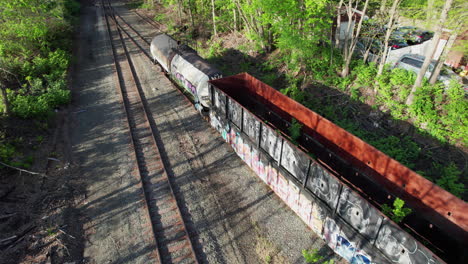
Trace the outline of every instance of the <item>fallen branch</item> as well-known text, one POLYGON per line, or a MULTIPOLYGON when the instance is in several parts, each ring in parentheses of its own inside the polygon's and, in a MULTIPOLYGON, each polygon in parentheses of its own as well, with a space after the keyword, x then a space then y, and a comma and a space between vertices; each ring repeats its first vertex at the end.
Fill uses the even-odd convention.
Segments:
POLYGON ((0 247, 7 247, 7 250, 11 248, 16 244, 23 240, 26 235, 35 228, 37 227, 33 225, 27 228, 18 235, 15 235, 8 238, 4 239, 0 241, 0 247))
POLYGON ((74 239, 77 239, 75 237, 67 233, 61 229, 59 227, 58 231, 64 234, 69 236, 70 237, 74 239))
POLYGON ((65 250, 67 251, 68 256, 70 256, 70 253, 67 246, 57 237, 55 238, 62 247, 66 249, 65 250))
POLYGON ((16 234, 15 236, 14 234, 13 236, 3 239, 0 240, 0 246, 2 246, 10 243, 8 242, 10 241, 17 238, 16 234))
POLYGON ((18 213, 12 213, 10 214, 0 215, 0 220, 6 219, 11 217, 17 214, 18 213))
POLYGON ((9 168, 17 170, 23 172, 28 173, 34 175, 40 175, 44 177, 47 177, 44 173, 34 172, 19 168, 12 166, 9 165, 2 162, 0 162, 0 165, 2 165, 9 168))

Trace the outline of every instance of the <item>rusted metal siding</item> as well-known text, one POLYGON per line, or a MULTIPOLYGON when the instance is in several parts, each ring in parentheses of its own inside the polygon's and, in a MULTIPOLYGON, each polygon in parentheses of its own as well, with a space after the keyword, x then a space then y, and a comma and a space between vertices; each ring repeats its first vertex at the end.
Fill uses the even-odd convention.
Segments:
MULTIPOLYGON (((439 226, 453 238, 466 243, 468 239, 468 204, 406 167, 360 139, 321 116, 246 73, 242 73, 231 77, 210 81, 213 85, 225 92, 238 101, 247 100, 241 98, 252 97, 266 105, 266 109, 271 109, 287 121, 293 118, 304 124, 304 130, 332 152, 348 162, 386 190, 403 199, 420 214, 433 223, 439 226)), ((269 110, 256 109, 260 112, 269 110)), ((251 107, 259 107, 254 105, 251 107)))

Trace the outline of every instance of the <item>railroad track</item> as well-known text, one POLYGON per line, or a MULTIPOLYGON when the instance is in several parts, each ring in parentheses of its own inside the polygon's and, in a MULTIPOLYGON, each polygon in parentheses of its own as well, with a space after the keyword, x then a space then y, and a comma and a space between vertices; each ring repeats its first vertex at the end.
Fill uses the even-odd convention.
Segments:
POLYGON ((147 22, 157 29, 160 30, 162 25, 159 23, 155 21, 149 17, 145 14, 141 14, 138 10, 134 10, 135 13, 143 20, 147 22))
POLYGON ((142 88, 138 85, 136 72, 122 35, 122 29, 119 25, 113 8, 108 0, 101 0, 101 4, 105 13, 105 18, 113 56, 118 89, 120 93, 129 127, 132 145, 137 161, 137 171, 140 176, 146 205, 151 223, 157 249, 157 263, 199 263, 197 255, 181 210, 181 206, 174 191, 174 187, 163 162, 156 138, 155 129, 152 124, 148 109, 142 93, 142 88))

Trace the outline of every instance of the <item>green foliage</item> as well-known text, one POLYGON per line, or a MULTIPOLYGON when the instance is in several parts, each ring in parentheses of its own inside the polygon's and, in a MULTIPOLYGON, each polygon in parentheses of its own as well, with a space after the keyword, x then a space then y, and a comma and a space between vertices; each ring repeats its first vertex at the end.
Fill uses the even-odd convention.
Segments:
POLYGON ((449 86, 446 92, 447 94, 446 104, 442 103, 441 107, 446 115, 441 115, 441 122, 453 141, 461 141, 465 147, 468 145, 468 111, 465 110, 468 109, 468 101, 465 96, 465 92, 463 88, 458 82, 452 81, 449 86))
MULTIPOLYGON (((22 155, 17 149, 14 145, 16 145, 17 144, 4 143, 0 143, 0 161, 4 163, 15 167, 29 168, 33 165, 34 160, 32 156, 21 157, 22 155)), ((2 165, 0 165, 1 169, 2 165)))
POLYGON ((437 180, 434 182, 442 188, 448 191, 456 196, 460 198, 465 191, 464 184, 460 182, 460 178, 461 172, 456 166, 453 162, 446 166, 441 165, 443 164, 433 163, 432 165, 432 169, 429 177, 437 177, 437 180))
POLYGON ((412 86, 414 83, 416 76, 413 72, 405 70, 405 69, 398 68, 394 68, 391 72, 389 80, 392 85, 395 86, 412 86))
POLYGON ((44 138, 42 135, 39 135, 36 137, 36 141, 37 140, 39 144, 43 142, 44 138))
POLYGON ((0 143, 0 161, 7 163, 8 163, 9 160, 11 160, 16 152, 16 150, 14 146, 10 144, 7 143, 5 144, 0 143))
POLYGON ((422 149, 409 137, 397 137, 392 135, 387 137, 378 138, 369 142, 371 144, 389 156, 395 159, 410 168, 414 168, 414 163, 418 158, 422 149))
POLYGON ((440 110, 435 99, 441 96, 443 92, 443 88, 437 85, 436 86, 425 84, 416 91, 413 103, 409 108, 410 112, 415 119, 417 124, 419 124, 432 136, 443 142, 447 140, 448 135, 441 122, 440 121, 440 110))
POLYGON ((399 223, 408 215, 413 211, 409 208, 405 208, 404 206, 405 202, 402 200, 398 198, 396 198, 393 203, 393 207, 391 207, 387 205, 386 204, 382 205, 382 212, 391 218, 395 223, 399 223))
POLYGON ((289 127, 288 128, 289 134, 291 138, 292 142, 296 143, 298 138, 301 136, 301 129, 303 125, 298 122, 294 117, 292 120, 291 126, 289 127))
POLYGON ((208 48, 199 50, 200 56, 201 56, 209 60, 210 59, 220 57, 224 51, 224 49, 222 46, 222 42, 218 40, 209 40, 207 44, 208 48))
POLYGON ((67 104, 70 100, 70 91, 62 89, 58 86, 63 86, 64 81, 59 81, 55 83, 56 86, 51 87, 44 93, 38 96, 32 95, 23 95, 19 94, 10 96, 10 101, 12 108, 12 112, 16 115, 22 118, 47 118, 50 114, 52 109, 60 105, 67 104))
POLYGON ((280 90, 280 92, 288 96, 298 102, 302 104, 305 104, 306 100, 306 92, 305 92, 297 87, 297 83, 295 82, 293 82, 286 88, 280 90))
POLYGON ((262 81, 271 86, 273 85, 274 81, 278 78, 277 74, 276 74, 272 72, 270 73, 264 74, 261 79, 262 81))
POLYGON ((323 260, 325 257, 320 255, 318 252, 318 249, 304 250, 306 249, 302 250, 302 254, 307 264, 308 263, 317 263, 330 264, 334 264, 334 260, 332 259, 327 261, 323 261, 323 260))
MULTIPOLYGON (((11 105, 12 113, 23 118, 43 118, 49 115, 52 108, 69 102, 70 92, 66 90, 66 73, 71 60, 70 52, 72 24, 76 22, 76 17, 79 13, 80 4, 74 0, 53 0, 49 1, 29 0, 18 1, 10 0, 1 0, 0 5, 0 55, 0 67, 14 73, 15 77, 0 75, 0 82, 8 85, 8 99, 11 105)), ((0 108, 4 107, 1 103, 0 108)))
POLYGON ((69 64, 71 58, 68 52, 59 49, 49 53, 46 57, 37 56, 30 62, 25 62, 23 66, 22 71, 25 75, 27 80, 34 78, 43 77, 47 82, 52 82, 64 77, 69 64))
POLYGON ((353 75, 356 75, 355 83, 359 85, 366 86, 368 87, 373 85, 374 80, 377 73, 377 67, 375 63, 371 63, 368 65, 360 61, 360 63, 355 67, 353 71, 353 75))
POLYGON ((166 15, 162 13, 160 14, 156 14, 153 19, 154 21, 159 22, 163 22, 167 20, 166 15))

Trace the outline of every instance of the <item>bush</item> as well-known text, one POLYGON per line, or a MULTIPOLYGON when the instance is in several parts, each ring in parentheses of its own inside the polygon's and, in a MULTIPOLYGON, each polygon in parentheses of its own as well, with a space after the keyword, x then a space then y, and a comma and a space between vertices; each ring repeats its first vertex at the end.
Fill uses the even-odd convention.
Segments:
POLYGON ((46 81, 51 82, 55 81, 64 77, 69 64, 71 58, 69 54, 62 50, 59 49, 48 53, 47 57, 43 57, 39 56, 35 57, 31 62, 25 62, 22 68, 22 71, 27 80, 38 78, 44 78, 46 81))
POLYGON ((387 205, 386 204, 382 205, 382 212, 386 215, 390 217, 395 223, 400 223, 406 216, 412 212, 412 209, 403 207, 405 203, 402 199, 396 198, 393 204, 393 208, 387 205))
POLYGON ((441 165, 443 164, 433 163, 432 166, 432 172, 430 176, 436 177, 438 178, 435 182, 437 185, 451 193, 460 198, 465 191, 464 184, 459 182, 460 180, 460 176, 462 172, 458 169, 453 162, 446 166, 441 165))
POLYGON ((301 136, 301 129, 303 125, 298 122, 295 118, 292 119, 292 123, 291 125, 288 129, 291 139, 293 143, 297 143, 297 139, 301 136))
MULTIPOLYGON (((11 95, 10 100, 13 113, 18 116, 22 118, 47 118, 51 112, 52 109, 60 105, 68 103, 70 100, 70 91, 61 89, 57 87, 51 87, 44 93, 38 96, 32 95, 11 95)), ((63 85, 64 81, 57 81, 56 86, 63 85)))
POLYGON ((453 141, 461 140, 464 146, 468 146, 468 112, 465 110, 468 109, 468 101, 465 97, 465 92, 462 86, 456 81, 452 81, 449 86, 446 92, 447 94, 447 103, 442 105, 443 110, 445 111, 445 115, 441 115, 441 122, 445 126, 452 140, 453 141))
POLYGON ((15 147, 12 145, 7 143, 5 144, 0 143, 0 161, 5 162, 3 163, 8 163, 14 155, 16 151, 15 147))
POLYGON ((371 63, 368 65, 362 62, 363 63, 359 63, 354 69, 352 73, 356 75, 356 78, 355 83, 359 85, 366 86, 368 87, 373 86, 376 74, 377 74, 377 68, 375 64, 376 63, 371 63))

